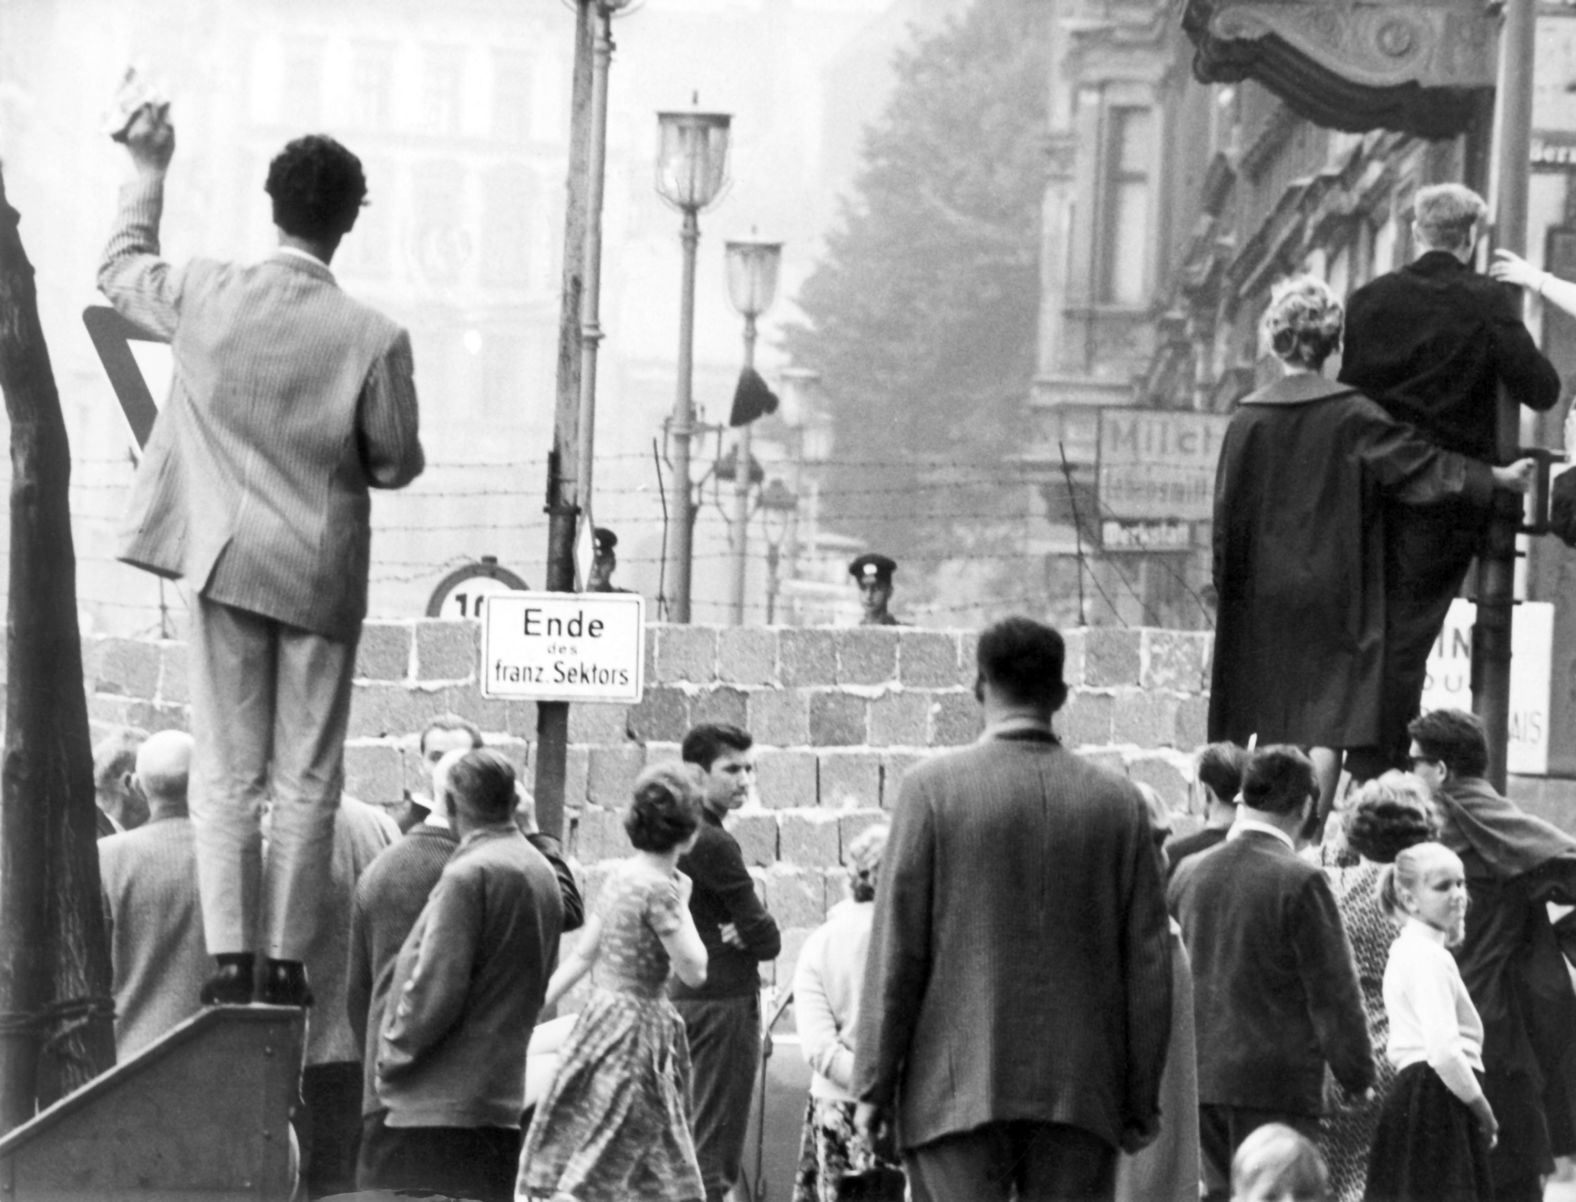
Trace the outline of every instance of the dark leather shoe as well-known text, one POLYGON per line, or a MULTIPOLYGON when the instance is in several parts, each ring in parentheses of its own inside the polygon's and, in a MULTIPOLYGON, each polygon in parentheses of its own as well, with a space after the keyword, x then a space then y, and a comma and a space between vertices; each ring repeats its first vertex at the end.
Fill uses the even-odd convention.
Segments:
POLYGON ((265 961, 262 979, 258 989, 257 1000, 263 1004, 283 1006, 310 1007, 315 1000, 308 984, 304 966, 300 961, 270 959, 265 961))
POLYGON ((204 1005, 247 1005, 253 1001, 253 966, 251 957, 247 955, 244 959, 227 957, 220 963, 217 971, 205 982, 200 991, 200 1002, 204 1005))

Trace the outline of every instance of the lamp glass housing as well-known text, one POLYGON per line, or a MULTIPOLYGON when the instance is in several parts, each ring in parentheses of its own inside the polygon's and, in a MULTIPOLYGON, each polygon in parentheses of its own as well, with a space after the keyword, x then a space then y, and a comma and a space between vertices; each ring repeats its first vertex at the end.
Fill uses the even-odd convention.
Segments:
POLYGON ((780 546, 790 522, 798 507, 798 498, 780 477, 773 477, 763 488, 758 503, 761 510, 764 530, 769 545, 775 547, 780 546))
POLYGON ((771 306, 777 289, 783 243, 750 239, 729 241, 725 244, 728 289, 731 303, 740 314, 749 317, 757 317, 771 306))
POLYGON ((716 199, 726 182, 730 134, 731 114, 680 110, 679 112, 658 112, 659 142, 656 171, 656 191, 670 204, 680 209, 704 209, 716 199))

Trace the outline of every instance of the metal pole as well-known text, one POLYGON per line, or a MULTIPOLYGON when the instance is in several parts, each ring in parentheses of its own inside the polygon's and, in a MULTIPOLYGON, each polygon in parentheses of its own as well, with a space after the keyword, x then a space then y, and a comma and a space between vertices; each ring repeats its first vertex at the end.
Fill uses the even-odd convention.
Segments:
MULTIPOLYGON (((736 447, 733 526, 735 538, 733 548, 733 574, 731 604, 733 626, 744 625, 747 566, 747 530, 750 512, 749 503, 752 423, 747 423, 739 428, 736 447)), ((744 365, 747 370, 753 368, 756 337, 756 317, 746 313, 744 329, 744 365)))
POLYGON ((681 237, 683 259, 677 380, 673 419, 675 512, 673 547, 673 596, 672 621, 685 625, 691 621, 691 583, 695 510, 690 473, 691 440, 693 435, 692 375, 693 371, 693 333, 696 261, 699 236, 696 208, 685 207, 681 237))
MULTIPOLYGON (((1473 678, 1474 708, 1484 725, 1489 755, 1488 778, 1496 789, 1505 790, 1511 669, 1511 642, 1517 531, 1523 513, 1522 498, 1505 493, 1495 493, 1495 512, 1479 567, 1479 592, 1473 638, 1473 678)), ((1526 250, 1529 162, 1535 40, 1535 0, 1507 0, 1501 39, 1498 98, 1495 228, 1497 246, 1521 254, 1526 250)), ((1501 462, 1512 462, 1520 443, 1520 404, 1502 385, 1498 396, 1497 447, 1501 462)))
MULTIPOLYGON (((588 213, 587 196, 593 63, 592 0, 578 0, 566 204, 553 450, 549 453, 546 506, 549 521, 545 587, 552 591, 573 592, 575 579, 574 545, 578 512, 578 468, 581 359, 579 337, 588 213)), ((538 824, 544 832, 562 838, 564 827, 569 706, 562 702, 540 702, 537 707, 537 746, 534 777, 538 824)))
POLYGON ((779 548, 774 544, 768 544, 767 569, 766 623, 769 627, 775 623, 777 594, 779 585, 778 573, 779 569, 779 548))
POLYGON ((600 326, 600 279, 602 252, 602 221, 605 174, 608 82, 613 49, 611 12, 602 9, 593 54, 586 194, 586 224, 580 330, 580 373, 577 442, 577 491, 581 518, 591 511, 598 351, 603 332, 600 326))

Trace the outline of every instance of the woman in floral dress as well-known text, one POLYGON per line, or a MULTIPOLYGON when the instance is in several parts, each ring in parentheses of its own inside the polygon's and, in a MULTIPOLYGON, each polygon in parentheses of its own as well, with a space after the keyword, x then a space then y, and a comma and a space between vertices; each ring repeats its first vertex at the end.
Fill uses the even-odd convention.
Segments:
POLYGON ((1383 974, 1396 929, 1378 898, 1380 872, 1402 849, 1438 837, 1439 821, 1425 783, 1410 774, 1391 772, 1362 786, 1341 817, 1341 833, 1324 844, 1320 854, 1354 955, 1377 1073, 1372 1098, 1334 1106, 1324 1120, 1319 1143, 1331 1173, 1332 1196, 1336 1202, 1360 1202, 1364 1197, 1369 1150, 1395 1072, 1385 1054, 1389 1028, 1383 998, 1383 974))
POLYGON ((698 769, 674 762, 649 768, 638 777, 624 823, 636 854, 611 866, 577 947, 552 976, 546 1002, 553 1005, 590 970, 593 990, 562 1050, 557 1073, 530 1126, 522 1155, 517 1191, 528 1197, 556 1202, 702 1202, 704 1191, 690 1129, 690 1060, 684 1025, 665 993, 670 971, 694 987, 704 983, 707 955, 689 912, 690 881, 675 865, 693 843, 700 817, 698 769))

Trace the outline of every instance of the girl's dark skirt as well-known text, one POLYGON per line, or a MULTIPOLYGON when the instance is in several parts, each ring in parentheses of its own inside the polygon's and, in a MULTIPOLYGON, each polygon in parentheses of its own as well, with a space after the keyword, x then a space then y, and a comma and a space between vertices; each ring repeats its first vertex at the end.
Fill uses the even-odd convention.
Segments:
POLYGON ((1466 1105, 1447 1088, 1437 1073, 1422 1061, 1400 1071, 1383 1108, 1371 1148, 1365 1202, 1491 1202, 1493 1195, 1488 1137, 1466 1105))

